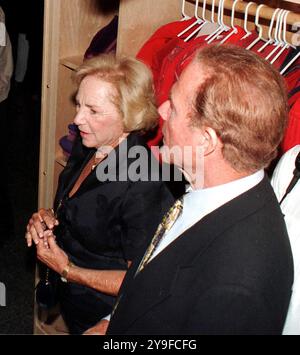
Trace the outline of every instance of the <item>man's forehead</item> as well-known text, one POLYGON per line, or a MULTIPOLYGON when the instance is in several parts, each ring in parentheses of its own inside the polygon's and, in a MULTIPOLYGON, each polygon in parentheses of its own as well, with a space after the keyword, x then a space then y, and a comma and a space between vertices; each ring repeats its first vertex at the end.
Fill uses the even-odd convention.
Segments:
POLYGON ((200 84, 204 81, 205 81, 206 77, 205 73, 202 71, 200 65, 197 63, 192 62, 185 68, 180 77, 178 81, 175 83, 174 87, 176 90, 176 84, 178 89, 182 91, 187 93, 194 92, 199 85, 200 84))

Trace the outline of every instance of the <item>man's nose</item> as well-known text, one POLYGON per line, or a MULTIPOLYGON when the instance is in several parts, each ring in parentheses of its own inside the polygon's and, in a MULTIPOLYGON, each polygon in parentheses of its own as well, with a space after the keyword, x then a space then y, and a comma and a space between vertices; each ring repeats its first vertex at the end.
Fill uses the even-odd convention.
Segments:
POLYGON ((169 109, 170 105, 168 100, 166 101, 162 104, 160 106, 158 109, 158 111, 163 120, 167 121, 169 114, 169 109))

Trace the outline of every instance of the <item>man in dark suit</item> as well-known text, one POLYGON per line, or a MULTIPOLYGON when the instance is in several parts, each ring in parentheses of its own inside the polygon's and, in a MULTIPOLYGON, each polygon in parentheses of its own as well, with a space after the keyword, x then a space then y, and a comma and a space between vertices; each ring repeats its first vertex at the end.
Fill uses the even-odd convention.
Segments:
POLYGON ((164 161, 175 163, 182 169, 190 185, 183 199, 182 212, 172 226, 163 235, 151 254, 148 250, 135 261, 126 276, 109 323, 105 319, 88 333, 103 333, 108 324, 107 334, 281 334, 289 302, 293 280, 293 261, 284 221, 277 201, 264 170, 274 158, 286 125, 287 107, 285 89, 280 76, 268 63, 249 51, 232 46, 212 46, 199 51, 184 70, 173 88, 169 99, 158 109, 164 121, 164 146, 161 152, 164 161), (150 255, 146 263, 145 255, 150 255))

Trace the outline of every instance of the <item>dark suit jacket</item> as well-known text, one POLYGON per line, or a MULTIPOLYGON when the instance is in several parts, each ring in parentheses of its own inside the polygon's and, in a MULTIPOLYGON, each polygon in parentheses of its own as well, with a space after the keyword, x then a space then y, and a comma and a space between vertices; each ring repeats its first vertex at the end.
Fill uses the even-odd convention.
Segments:
MULTIPOLYGON (((75 146, 67 166, 60 177, 55 205, 60 223, 55 232, 59 244, 75 265, 85 268, 104 270, 127 270, 127 260, 133 260, 144 243, 148 243, 163 215, 173 202, 174 199, 166 185, 159 176, 157 181, 133 181, 129 180, 119 181, 120 174, 126 174, 133 163, 138 163, 139 156, 127 158, 130 149, 137 146, 143 147, 147 154, 145 158, 148 169, 145 174, 148 179, 160 165, 151 166, 151 154, 143 138, 137 133, 133 133, 115 149, 115 162, 113 152, 109 154, 108 158, 99 164, 84 181, 76 193, 69 199, 68 194, 85 165, 95 153, 95 149, 86 149, 79 140, 75 146), (104 169, 108 161, 112 163, 110 171, 117 181, 99 181, 99 168, 104 169)), ((93 325, 103 317, 110 313, 116 298, 81 285, 69 283, 61 285, 61 295, 60 299, 62 311, 69 326, 74 321, 84 330, 93 325)))
POLYGON ((283 326, 290 297, 293 275, 292 257, 288 238, 282 214, 268 179, 264 178, 257 186, 224 205, 208 215, 184 233, 157 256, 134 278, 139 259, 130 269, 120 291, 119 302, 108 328, 108 334, 248 334, 259 334, 280 333, 283 326))

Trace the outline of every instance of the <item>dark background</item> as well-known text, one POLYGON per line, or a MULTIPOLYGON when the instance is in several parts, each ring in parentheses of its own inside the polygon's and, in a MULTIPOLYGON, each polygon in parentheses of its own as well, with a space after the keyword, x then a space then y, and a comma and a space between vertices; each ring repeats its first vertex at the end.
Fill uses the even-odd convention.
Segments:
POLYGON ((23 83, 18 83, 12 78, 10 94, 6 102, 6 118, 2 111, 0 119, 4 124, 1 128, 2 141, 6 139, 7 143, 1 151, 1 162, 7 160, 7 164, 3 163, 1 167, 1 189, 0 200, 1 210, 0 225, 0 273, 0 281, 6 285, 6 307, 0 307, 0 334, 32 334, 33 330, 34 273, 35 269, 35 261, 34 250, 28 250, 24 238, 27 221, 31 215, 37 208, 38 171, 39 148, 41 92, 42 49, 43 27, 43 0, 0 0, 0 5, 6 14, 6 26, 12 43, 14 59, 16 62, 18 33, 25 33, 29 44, 29 55, 26 75, 23 83), (4 232, 2 227, 9 224, 9 228, 4 232), (8 191, 9 200, 3 197, 8 191), (12 217, 13 227, 9 222, 12 217))

